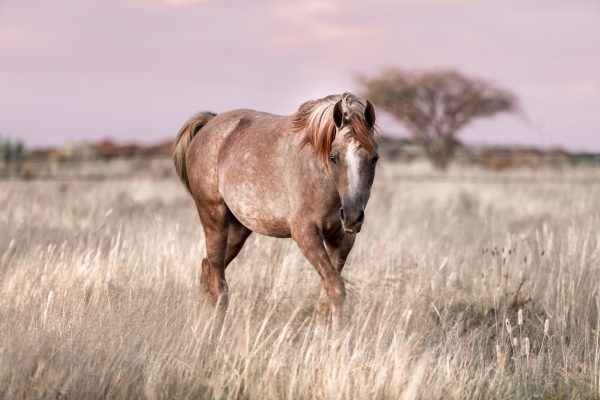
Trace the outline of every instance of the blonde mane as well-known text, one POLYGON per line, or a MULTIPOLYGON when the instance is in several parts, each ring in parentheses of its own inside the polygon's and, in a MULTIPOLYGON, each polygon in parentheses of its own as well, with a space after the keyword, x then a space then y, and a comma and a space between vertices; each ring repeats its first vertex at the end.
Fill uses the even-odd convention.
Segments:
POLYGON ((358 141, 360 145, 368 151, 373 151, 375 145, 372 134, 365 121, 364 114, 366 105, 363 100, 351 93, 345 93, 341 95, 331 95, 318 100, 313 100, 303 103, 293 117, 293 129, 299 132, 304 131, 302 146, 310 144, 313 148, 318 158, 327 163, 336 132, 336 127, 333 116, 333 111, 336 103, 341 99, 345 123, 350 125, 351 129, 348 130, 348 134, 358 141))

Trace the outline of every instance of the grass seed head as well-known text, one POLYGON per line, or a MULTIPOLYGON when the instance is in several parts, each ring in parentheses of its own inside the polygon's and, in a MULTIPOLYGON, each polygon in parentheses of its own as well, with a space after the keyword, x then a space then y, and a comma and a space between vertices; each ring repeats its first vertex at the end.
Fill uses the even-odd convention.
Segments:
POLYGON ((512 335, 512 326, 509 320, 510 319, 506 319, 505 323, 506 329, 509 335, 512 335))
POLYGON ((530 349, 530 345, 529 338, 527 337, 525 337, 522 342, 522 355, 527 356, 529 356, 530 349))

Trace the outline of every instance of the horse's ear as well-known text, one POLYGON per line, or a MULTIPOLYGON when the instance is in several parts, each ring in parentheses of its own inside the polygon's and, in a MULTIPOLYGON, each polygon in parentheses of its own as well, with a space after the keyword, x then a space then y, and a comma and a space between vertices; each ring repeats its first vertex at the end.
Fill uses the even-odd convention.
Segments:
POLYGON ((333 111, 333 116, 334 122, 337 128, 341 128, 341 127, 343 123, 343 115, 342 100, 339 100, 335 105, 333 111))
POLYGON ((374 108, 370 101, 367 100, 365 109, 364 113, 365 119, 366 122, 368 127, 371 128, 375 125, 375 120, 376 120, 374 108))

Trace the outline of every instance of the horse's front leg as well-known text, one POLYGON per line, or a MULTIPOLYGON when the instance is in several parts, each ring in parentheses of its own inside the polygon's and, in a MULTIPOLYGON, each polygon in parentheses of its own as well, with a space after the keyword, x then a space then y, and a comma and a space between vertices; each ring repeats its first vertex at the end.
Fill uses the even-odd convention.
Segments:
POLYGON ((342 324, 342 317, 343 305, 346 295, 344 283, 339 270, 332 264, 324 244, 321 231, 315 225, 308 225, 292 231, 292 236, 298 245, 303 254, 312 265, 322 279, 323 287, 322 293, 320 299, 319 314, 320 323, 322 327, 326 325, 329 307, 331 308, 334 328, 340 329, 342 324))
MULTIPOLYGON (((333 267, 341 274, 348 256, 354 245, 356 234, 341 234, 343 235, 325 236, 325 242, 328 255, 333 267)), ((341 330, 344 324, 342 314, 340 314, 338 319, 333 318, 334 329, 341 330)), ((321 301, 321 309, 320 311, 321 315, 328 315, 331 306, 324 301, 321 301)), ((327 294, 323 287, 321 294, 321 300, 326 299, 327 294)))
POLYGON ((342 234, 341 236, 325 237, 325 241, 329 258, 335 269, 341 273, 347 258, 354 245, 356 234, 342 234))

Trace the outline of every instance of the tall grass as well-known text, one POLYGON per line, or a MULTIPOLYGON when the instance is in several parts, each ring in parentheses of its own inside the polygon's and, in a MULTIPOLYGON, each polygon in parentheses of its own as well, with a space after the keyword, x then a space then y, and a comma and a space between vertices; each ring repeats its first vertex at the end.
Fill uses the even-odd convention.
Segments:
MULTIPOLYGON (((379 171, 364 227, 344 271, 348 289, 345 332, 326 341, 315 338, 315 307, 320 289, 319 279, 292 242, 253 235, 227 272, 230 289, 230 305, 221 335, 211 340, 213 310, 198 288, 197 268, 203 253, 203 236, 191 200, 175 178, 96 183, 2 182, 0 188, 0 398, 246 398, 255 399, 484 398, 590 398, 600 394, 600 295, 600 185, 497 183, 491 185, 453 182, 400 182, 396 177, 402 167, 388 164, 379 171)), ((572 172, 546 172, 564 177, 572 172)))

